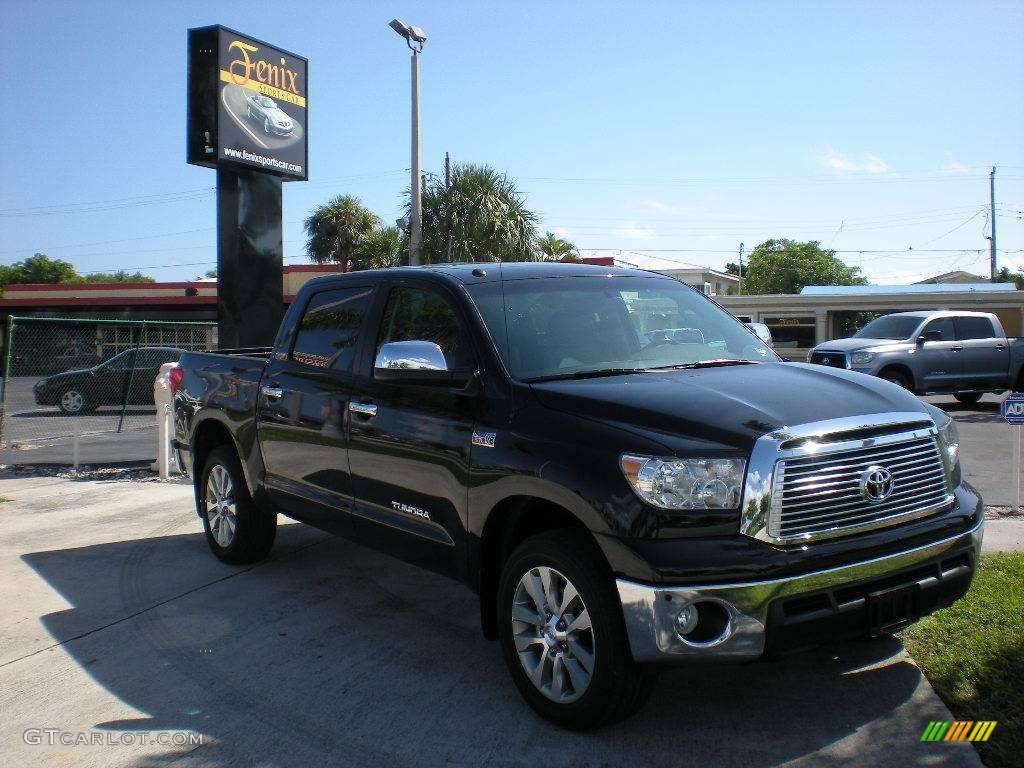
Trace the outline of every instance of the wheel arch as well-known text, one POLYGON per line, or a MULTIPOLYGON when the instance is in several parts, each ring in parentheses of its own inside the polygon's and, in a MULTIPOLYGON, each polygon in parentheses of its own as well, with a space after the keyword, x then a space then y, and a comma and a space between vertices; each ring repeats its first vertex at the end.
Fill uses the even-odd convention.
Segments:
POLYGON ((497 592, 502 566, 517 545, 531 536, 559 529, 569 529, 586 532, 593 548, 593 554, 607 565, 607 561, 591 532, 581 519, 566 507, 543 497, 525 494, 507 497, 496 503, 487 515, 478 543, 478 585, 482 629, 485 637, 493 640, 498 638, 497 615, 497 592))
POLYGON ((912 369, 904 363, 898 362, 892 362, 886 364, 880 369, 876 375, 881 378, 887 372, 893 372, 901 374, 909 384, 912 391, 917 391, 917 383, 916 378, 912 369))
POLYGON ((212 415, 199 421, 194 428, 191 441, 192 459, 192 471, 197 488, 207 458, 212 450, 222 445, 229 446, 239 458, 246 484, 251 495, 256 496, 256 485, 246 458, 229 426, 212 415))

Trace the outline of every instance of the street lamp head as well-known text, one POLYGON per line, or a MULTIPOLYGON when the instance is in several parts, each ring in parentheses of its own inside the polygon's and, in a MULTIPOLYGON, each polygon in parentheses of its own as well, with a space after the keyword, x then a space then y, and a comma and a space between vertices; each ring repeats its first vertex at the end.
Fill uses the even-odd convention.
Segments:
POLYGON ((391 28, 404 38, 409 39, 409 29, 404 23, 397 19, 393 19, 389 24, 391 28))
POLYGON ((406 40, 408 46, 416 52, 422 51, 425 42, 427 38, 423 30, 419 27, 408 25, 398 19, 394 19, 388 24, 394 31, 406 40))

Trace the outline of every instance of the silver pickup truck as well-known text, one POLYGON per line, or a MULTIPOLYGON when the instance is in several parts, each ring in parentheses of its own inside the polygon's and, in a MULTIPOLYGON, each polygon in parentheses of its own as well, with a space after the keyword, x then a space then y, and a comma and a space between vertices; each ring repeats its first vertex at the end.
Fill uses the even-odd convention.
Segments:
POLYGON ((955 311, 918 311, 889 314, 871 321, 850 338, 827 341, 808 352, 807 362, 866 373, 891 381, 918 394, 950 393, 961 403, 975 403, 986 393, 1000 393, 1009 389, 1024 391, 1024 338, 1007 338, 998 318, 990 313, 955 311))

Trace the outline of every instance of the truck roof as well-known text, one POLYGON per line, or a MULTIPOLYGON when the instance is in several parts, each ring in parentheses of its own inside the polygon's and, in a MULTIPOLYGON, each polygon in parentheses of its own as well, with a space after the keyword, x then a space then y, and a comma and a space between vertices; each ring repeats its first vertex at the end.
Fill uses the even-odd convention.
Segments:
POLYGON ((951 310, 916 310, 911 311, 891 313, 892 315, 927 318, 928 317, 955 316, 979 316, 988 318, 992 317, 992 313, 973 311, 951 310))
POLYGON ((410 267, 393 267, 330 275, 312 280, 307 284, 362 277, 400 277, 404 275, 421 275, 425 272, 452 278, 464 283, 474 283, 537 278, 614 275, 631 276, 648 276, 654 278, 673 279, 657 273, 628 268, 557 262, 473 262, 469 263, 449 263, 410 267))

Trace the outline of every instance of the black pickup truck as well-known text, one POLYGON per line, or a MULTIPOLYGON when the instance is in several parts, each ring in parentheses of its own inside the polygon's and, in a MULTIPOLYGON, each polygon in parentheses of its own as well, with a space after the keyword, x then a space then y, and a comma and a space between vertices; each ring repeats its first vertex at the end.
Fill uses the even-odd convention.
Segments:
POLYGON ((841 369, 786 362, 713 301, 674 279, 640 271, 561 264, 490 264, 368 271, 321 278, 304 286, 289 309, 272 350, 262 356, 186 353, 175 401, 176 443, 195 480, 195 501, 213 553, 229 563, 253 562, 269 554, 279 513, 359 541, 460 581, 479 594, 483 634, 499 641, 511 676, 523 697, 539 714, 565 727, 582 728, 622 718, 646 701, 657 665, 718 660, 745 661, 830 640, 887 635, 964 595, 972 579, 982 538, 982 501, 961 478, 956 429, 946 414, 889 382, 841 369))

